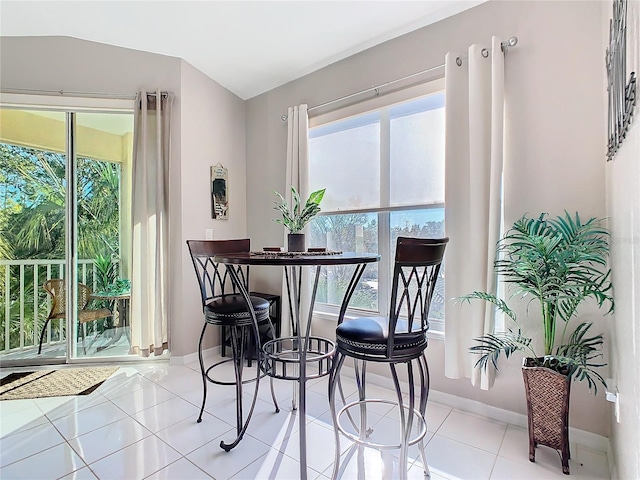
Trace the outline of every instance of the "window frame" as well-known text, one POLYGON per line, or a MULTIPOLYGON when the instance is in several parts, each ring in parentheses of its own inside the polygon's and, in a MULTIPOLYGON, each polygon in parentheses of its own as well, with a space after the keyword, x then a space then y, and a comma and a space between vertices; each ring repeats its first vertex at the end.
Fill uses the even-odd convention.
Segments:
MULTIPOLYGON (((344 120, 376 111, 380 112, 380 200, 381 208, 351 209, 323 211, 318 216, 328 216, 358 213, 377 213, 378 241, 378 253, 381 257, 378 267, 378 311, 367 310, 355 307, 349 307, 345 315, 346 318, 387 315, 390 307, 390 297, 392 269, 392 256, 390 217, 392 212, 417 210, 440 209, 444 208, 444 203, 423 203, 398 206, 390 206, 390 147, 391 143, 390 110, 395 105, 439 93, 444 94, 444 78, 439 78, 423 84, 391 93, 382 97, 378 97, 309 118, 309 129, 344 120)), ((337 321, 340 306, 316 302, 314 309, 314 317, 337 321)), ((431 334, 438 336, 444 335, 444 321, 430 319, 431 334)))

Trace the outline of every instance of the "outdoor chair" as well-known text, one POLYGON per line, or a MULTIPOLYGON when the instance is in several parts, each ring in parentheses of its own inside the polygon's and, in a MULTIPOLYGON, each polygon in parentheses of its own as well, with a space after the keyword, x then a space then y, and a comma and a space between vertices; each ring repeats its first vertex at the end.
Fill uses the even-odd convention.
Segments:
POLYGON ((398 237, 397 241, 389 313, 387 317, 381 316, 344 319, 344 312, 339 319, 336 334, 336 352, 332 369, 329 378, 329 399, 335 434, 335 460, 332 478, 337 478, 340 472, 340 432, 355 443, 343 458, 343 464, 361 447, 370 447, 382 450, 399 448, 399 478, 406 479, 409 446, 418 444, 425 472, 429 476, 423 440, 426 433, 425 411, 429 389, 429 374, 425 351, 427 344, 428 316, 430 307, 448 238, 436 239, 426 239, 398 237), (367 407, 375 403, 391 404, 398 413, 400 436, 397 442, 376 443, 371 436, 373 429, 368 426, 367 407), (389 365, 398 401, 366 398, 366 368, 368 362, 385 363, 389 365), (347 356, 353 359, 359 400, 346 404, 338 413, 336 407, 336 387, 340 382, 340 371, 347 356), (406 405, 396 367, 399 363, 407 367, 408 405, 406 405), (420 380, 420 394, 419 405, 416 410, 416 393, 414 385, 413 361, 416 361, 420 380), (343 414, 347 415, 353 428, 347 429, 340 424, 343 414), (354 420, 349 410, 353 407, 357 407, 359 421, 354 420))
MULTIPOLYGON (((41 354, 42 346, 49 321, 56 319, 62 319, 66 318, 66 292, 64 279, 50 279, 44 283, 43 288, 52 298, 52 306, 41 332, 39 344, 38 354, 41 354)), ((91 290, 86 284, 78 283, 78 321, 82 326, 82 335, 83 351, 86 356, 86 347, 85 343, 86 331, 86 323, 112 316, 112 312, 108 309, 104 308, 98 309, 89 309, 87 307, 91 299, 91 290)))

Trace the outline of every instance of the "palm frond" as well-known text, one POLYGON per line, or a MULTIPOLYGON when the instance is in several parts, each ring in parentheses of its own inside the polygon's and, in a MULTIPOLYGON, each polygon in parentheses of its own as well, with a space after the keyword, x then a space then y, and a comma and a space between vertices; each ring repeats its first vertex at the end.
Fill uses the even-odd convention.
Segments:
POLYGON ((566 344, 560 345, 556 348, 556 355, 571 358, 585 365, 591 360, 596 357, 602 356, 601 347, 603 343, 603 335, 601 334, 590 337, 586 336, 593 323, 583 322, 576 327, 566 344))
POLYGON ((587 381, 589 390, 593 389, 595 394, 597 391, 596 380, 603 384, 606 389, 606 383, 600 374, 593 369, 605 366, 607 364, 600 362, 594 363, 595 359, 603 356, 601 349, 603 342, 603 334, 587 337, 588 332, 592 325, 591 323, 583 322, 577 326, 570 337, 568 343, 558 346, 555 353, 555 358, 557 358, 561 364, 569 368, 569 374, 579 381, 587 381))
POLYGON ((583 364, 570 357, 554 356, 557 361, 559 366, 567 369, 569 375, 573 378, 579 381, 586 381, 590 391, 597 395, 597 382, 603 385, 606 390, 607 386, 605 379, 593 368, 604 367, 606 364, 601 363, 595 364, 583 364))
POLYGON ((510 309, 504 300, 498 298, 494 295, 488 293, 476 291, 468 295, 462 296, 458 298, 462 301, 469 303, 472 299, 476 299, 483 300, 489 302, 493 304, 501 311, 507 315, 515 321, 517 321, 515 312, 510 309))
POLYGON ((517 332, 511 330, 501 333, 487 334, 474 340, 479 343, 469 348, 470 352, 476 354, 480 355, 474 366, 486 369, 490 359, 493 366, 498 370, 497 363, 500 354, 504 354, 507 359, 514 351, 523 351, 530 349, 531 339, 522 335, 520 328, 517 332))

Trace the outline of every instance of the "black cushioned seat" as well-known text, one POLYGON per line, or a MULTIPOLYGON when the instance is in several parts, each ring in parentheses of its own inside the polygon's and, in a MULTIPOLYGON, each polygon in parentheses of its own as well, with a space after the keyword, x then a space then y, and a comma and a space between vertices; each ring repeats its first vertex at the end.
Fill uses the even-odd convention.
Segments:
MULTIPOLYGON (((207 323, 218 325, 233 326, 242 326, 251 325, 253 322, 244 299, 241 294, 233 294, 217 298, 205 305, 204 309, 205 319, 207 323)), ((269 316, 269 302, 263 298, 252 296, 250 298, 258 322, 266 320, 269 316)))
MULTIPOLYGON (((387 317, 363 317, 346 320, 337 327, 336 336, 338 347, 355 354, 387 356, 389 321, 387 317)), ((422 330, 414 331, 407 333, 407 322, 399 319, 396 329, 396 334, 393 345, 393 356, 416 356, 421 354, 427 344, 426 332, 422 330), (404 335, 398 335, 401 331, 404 335)))

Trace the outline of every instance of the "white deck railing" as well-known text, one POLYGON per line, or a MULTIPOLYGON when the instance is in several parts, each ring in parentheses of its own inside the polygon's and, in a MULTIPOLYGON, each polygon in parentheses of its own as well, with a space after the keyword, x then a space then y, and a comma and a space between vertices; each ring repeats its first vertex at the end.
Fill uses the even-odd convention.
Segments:
MULTIPOLYGON (((38 345, 41 330, 51 307, 51 299, 41 287, 50 278, 65 278, 65 261, 61 259, 29 259, 27 260, 0 260, 0 304, 2 308, 0 315, 0 336, 3 340, 0 345, 0 353, 6 353, 13 352, 38 345), (19 334, 16 339, 15 330, 19 324, 19 334)), ((96 265, 92 259, 78 260, 78 280, 96 290, 96 265)), ((43 345, 59 342, 60 338, 52 338, 52 329, 49 323, 43 345)), ((64 331, 65 320, 60 318, 58 332, 64 331)))

